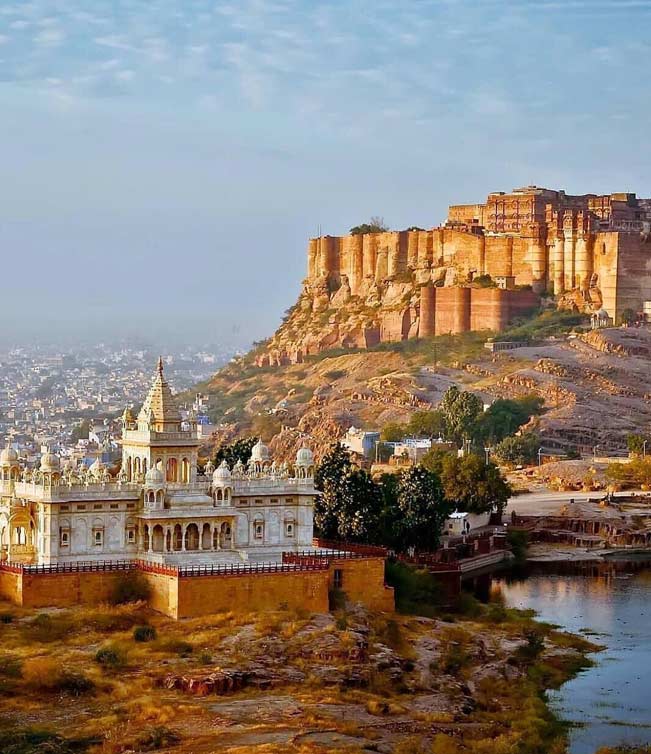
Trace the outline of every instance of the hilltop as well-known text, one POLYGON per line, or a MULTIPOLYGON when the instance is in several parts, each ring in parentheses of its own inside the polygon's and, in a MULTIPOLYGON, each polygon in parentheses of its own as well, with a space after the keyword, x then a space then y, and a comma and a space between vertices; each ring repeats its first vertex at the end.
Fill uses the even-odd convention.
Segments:
POLYGON ((274 453, 289 457, 306 439, 318 453, 352 426, 374 429, 394 421, 406 421, 415 411, 436 405, 451 383, 480 394, 486 403, 498 398, 537 394, 545 399, 545 411, 536 421, 547 449, 563 451, 570 449, 590 453, 597 444, 601 453, 624 452, 627 433, 645 429, 651 420, 651 389, 647 386, 651 355, 651 332, 643 328, 612 328, 572 333, 581 316, 551 311, 502 333, 499 338, 529 338, 530 345, 494 354, 484 348, 488 332, 475 332, 382 344, 364 351, 333 351, 309 358, 301 364, 262 368, 255 366, 257 350, 228 365, 200 388, 210 393, 212 418, 225 424, 223 439, 255 432, 271 443, 274 453))

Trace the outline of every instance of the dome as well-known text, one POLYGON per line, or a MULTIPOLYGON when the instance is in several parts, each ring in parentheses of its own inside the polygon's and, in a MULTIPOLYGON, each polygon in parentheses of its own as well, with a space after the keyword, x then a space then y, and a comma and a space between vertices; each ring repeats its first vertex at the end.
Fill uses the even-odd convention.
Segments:
POLYGON ((251 460, 255 462, 265 462, 269 460, 270 456, 269 448, 264 444, 260 438, 252 449, 251 460))
POLYGON ((60 469, 60 461, 59 457, 48 449, 41 457, 40 470, 44 472, 58 472, 60 469))
POLYGON ((213 483, 217 484, 230 481, 232 475, 227 463, 224 459, 219 467, 215 470, 212 477, 213 483))
POLYGON ((296 457, 296 465, 303 467, 311 467, 314 463, 314 456, 311 450, 307 447, 303 447, 298 450, 296 457))
POLYGON ((153 465, 147 472, 145 476, 145 483, 148 485, 162 485, 164 482, 164 474, 160 469, 153 465))
POLYGON ((9 466, 14 465, 18 463, 18 453, 10 446, 6 446, 0 453, 0 465, 5 466, 9 466))
POLYGON ((94 475, 100 475, 103 471, 105 467, 98 456, 89 468, 90 473, 94 475))

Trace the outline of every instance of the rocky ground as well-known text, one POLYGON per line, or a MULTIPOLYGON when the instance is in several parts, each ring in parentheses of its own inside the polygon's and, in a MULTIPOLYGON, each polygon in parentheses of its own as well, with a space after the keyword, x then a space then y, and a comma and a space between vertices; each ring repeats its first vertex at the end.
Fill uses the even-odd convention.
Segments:
POLYGON ((306 438, 318 452, 352 425, 372 429, 391 421, 404 421, 416 410, 436 405, 449 385, 456 384, 479 393, 487 401, 500 397, 514 397, 534 393, 545 398, 545 413, 536 421, 547 449, 562 452, 572 448, 588 454, 624 454, 628 432, 645 431, 651 421, 651 389, 647 381, 651 359, 651 330, 640 328, 614 328, 548 339, 537 345, 492 355, 483 348, 484 337, 480 333, 432 338, 426 341, 407 341, 371 351, 337 354, 298 365, 261 369, 246 360, 222 370, 208 385, 216 416, 227 423, 225 438, 255 429, 260 416, 265 416, 261 432, 279 455, 290 457, 306 438))
POLYGON ((583 665, 588 643, 534 623, 530 617, 498 606, 470 605, 472 617, 443 619, 369 614, 357 606, 323 616, 284 612, 260 616, 227 614, 176 623, 138 606, 85 608, 36 612, 0 605, 0 750, 9 754, 73 753, 114 754, 156 750, 181 754, 289 752, 377 752, 402 754, 428 752, 493 752, 494 741, 501 740, 504 752, 563 752, 563 736, 540 697, 543 688, 559 684, 583 665), (154 629, 144 642, 136 627, 145 625, 154 629))

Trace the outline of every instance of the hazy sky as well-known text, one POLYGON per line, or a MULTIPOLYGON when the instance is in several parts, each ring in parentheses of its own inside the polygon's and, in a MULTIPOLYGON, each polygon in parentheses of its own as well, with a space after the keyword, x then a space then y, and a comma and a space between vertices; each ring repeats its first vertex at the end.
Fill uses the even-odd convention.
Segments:
POLYGON ((297 294, 306 266, 305 245, 319 226, 333 235, 378 214, 393 227, 432 226, 443 220, 447 203, 481 201, 487 192, 533 182, 574 192, 628 190, 651 196, 650 116, 651 0, 247 0, 232 3, 198 0, 0 0, 0 252, 2 256, 0 303, 7 338, 55 338, 57 331, 82 335, 189 333, 212 341, 237 329, 244 340, 269 335, 297 294))

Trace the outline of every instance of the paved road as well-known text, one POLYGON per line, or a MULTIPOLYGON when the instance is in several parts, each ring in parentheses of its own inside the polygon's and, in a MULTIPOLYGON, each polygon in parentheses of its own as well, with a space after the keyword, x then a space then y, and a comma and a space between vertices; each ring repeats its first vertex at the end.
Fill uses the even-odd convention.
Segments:
POLYGON ((512 510, 521 515, 552 515, 558 513, 559 509, 571 499, 578 501, 600 498, 606 494, 602 491, 584 492, 572 492, 536 492, 519 495, 512 497, 507 504, 506 513, 510 515, 512 510))

